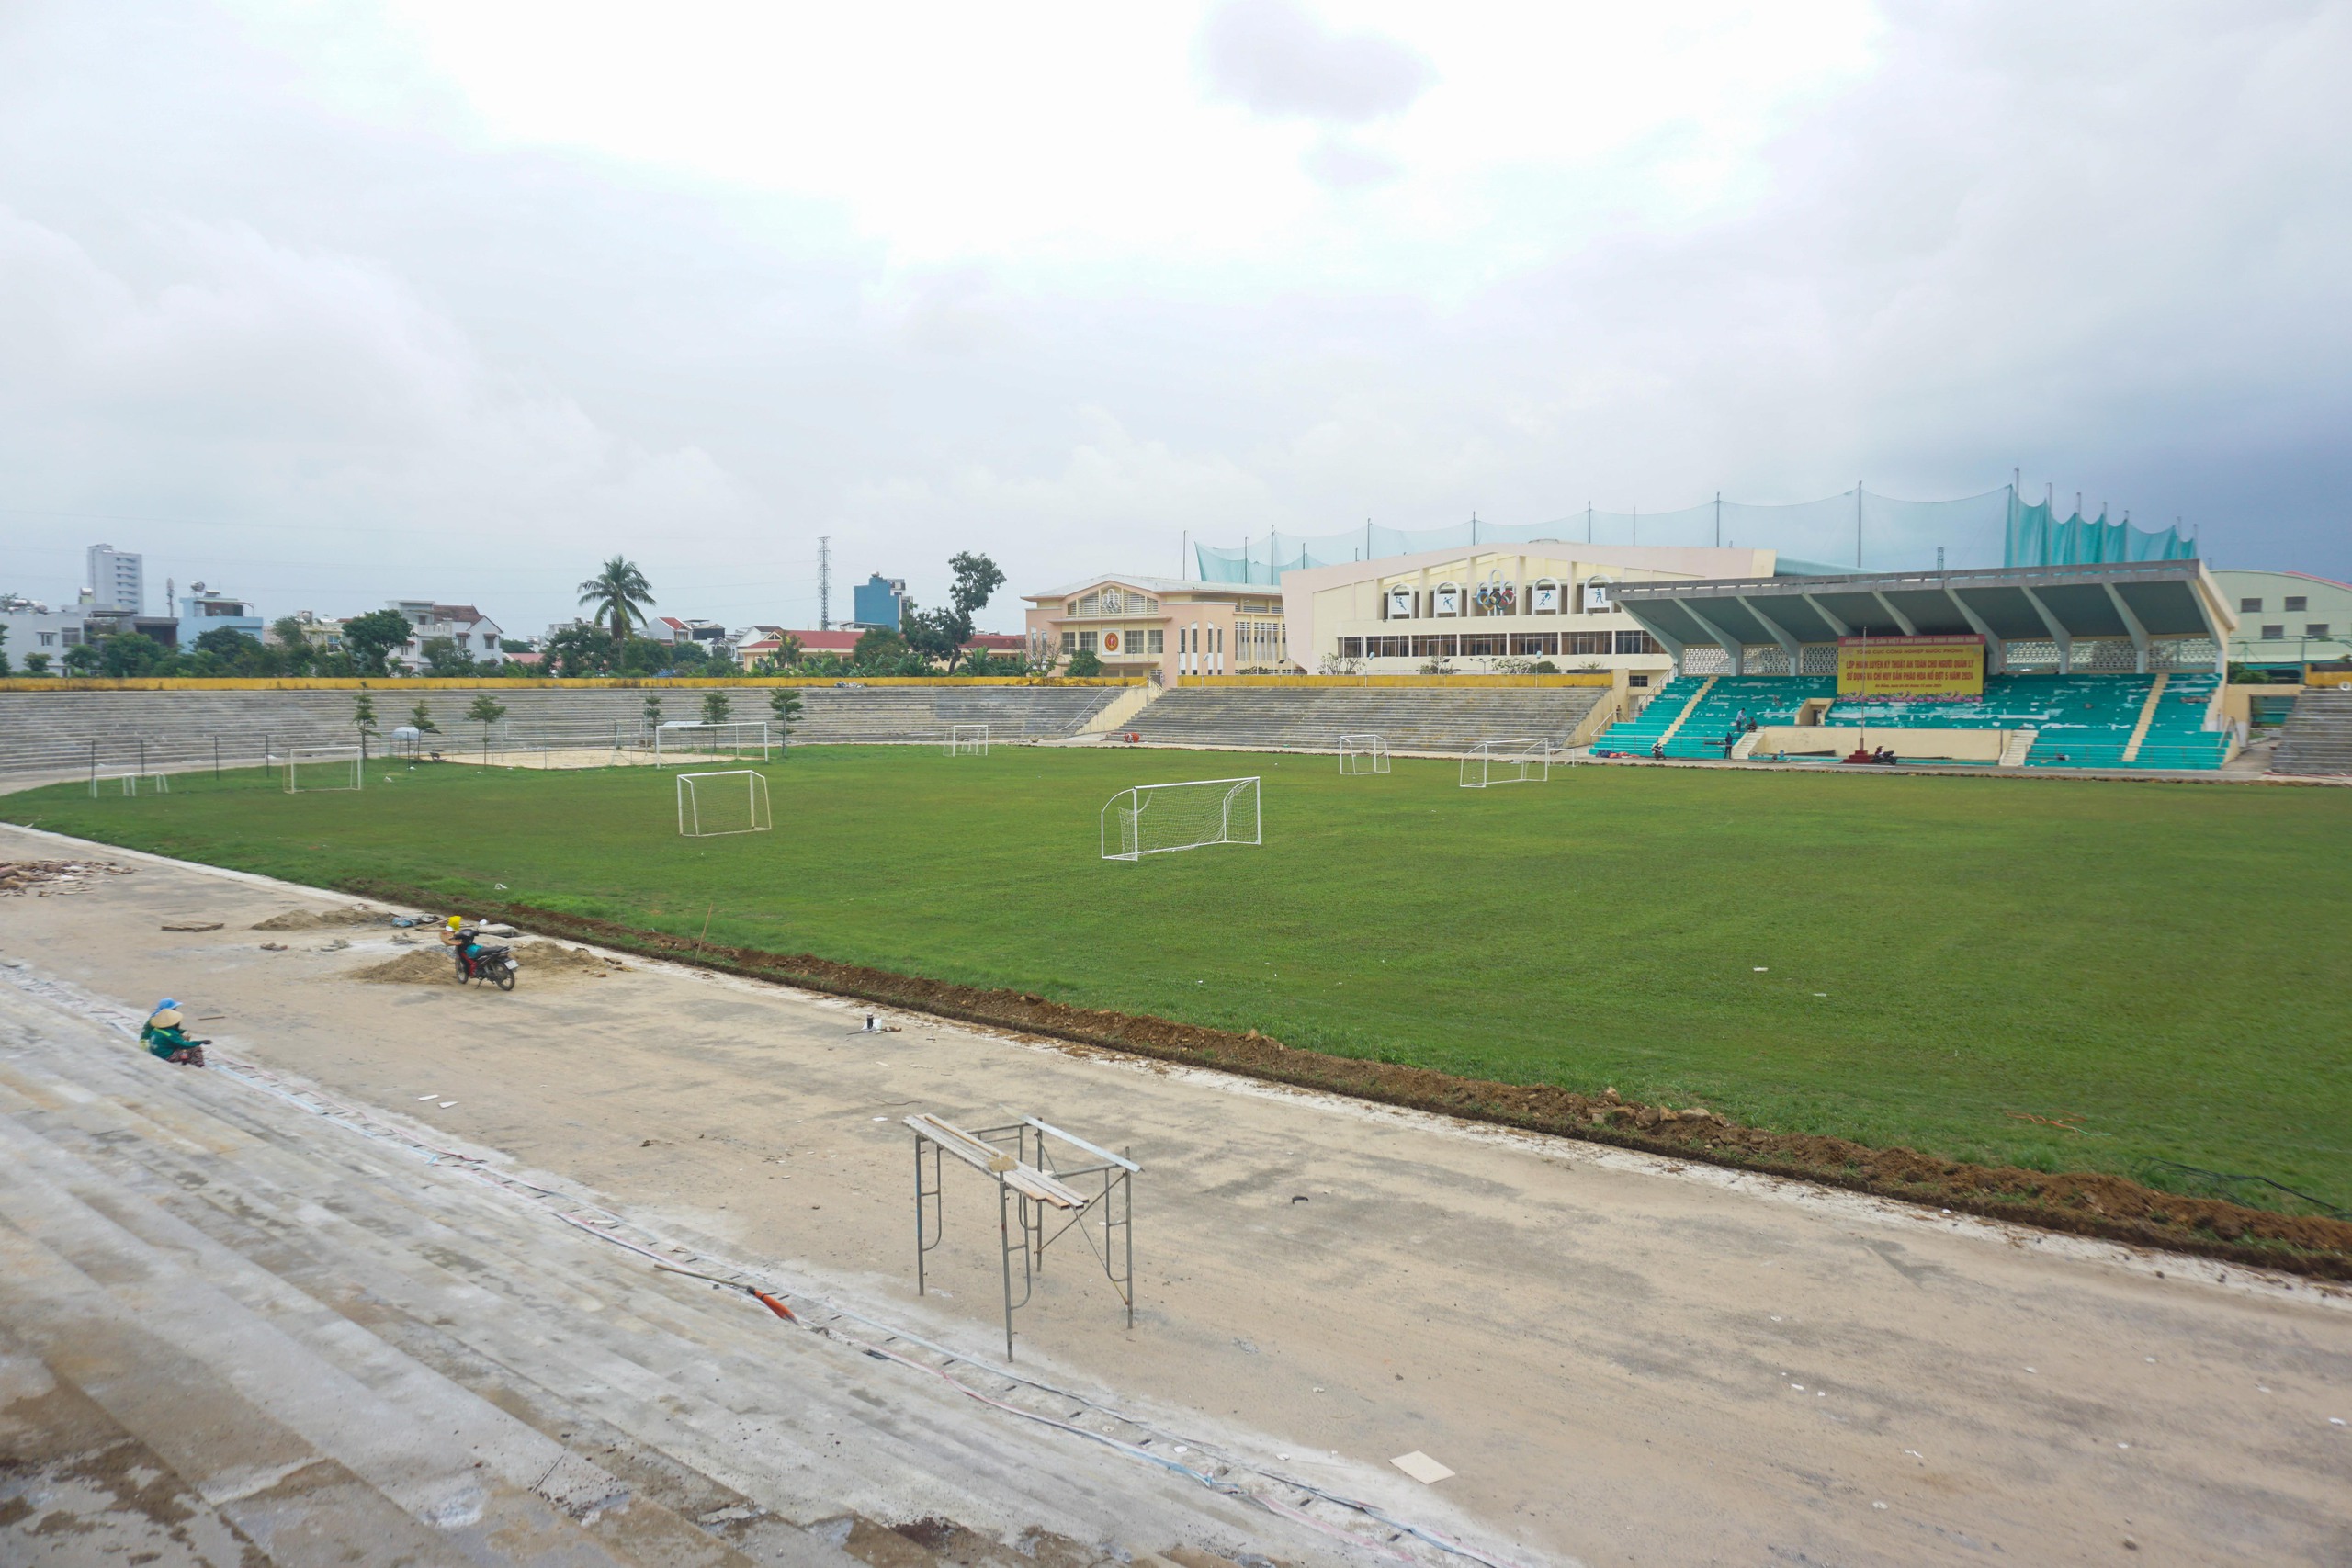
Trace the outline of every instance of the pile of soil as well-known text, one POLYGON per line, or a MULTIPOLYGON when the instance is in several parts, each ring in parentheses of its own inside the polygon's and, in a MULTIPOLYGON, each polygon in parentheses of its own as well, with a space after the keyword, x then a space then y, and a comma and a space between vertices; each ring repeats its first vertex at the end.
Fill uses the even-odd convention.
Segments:
POLYGON ((251 930, 270 931, 300 931, 390 923, 392 916, 364 906, 355 905, 344 908, 322 911, 301 909, 286 911, 255 923, 251 930))
MULTIPOLYGON (((567 947, 552 942, 526 942, 514 947, 514 956, 522 964, 521 977, 527 982, 568 981, 583 977, 599 977, 626 968, 616 961, 604 959, 583 948, 567 947)), ((354 978, 373 983, 444 985, 457 983, 455 963, 447 948, 436 943, 355 972, 354 978)))
MULTIPOLYGON (((538 931, 594 940, 601 945, 1002 1029, 1462 1118, 1826 1184, 1993 1218, 2331 1279, 2352 1280, 2352 1220, 2277 1213, 2216 1199, 2179 1196, 2118 1176, 2089 1172, 2058 1173, 1949 1161, 1901 1147, 1877 1148, 1836 1137, 1743 1127, 1702 1108, 1649 1105, 1550 1086, 1514 1085, 1287 1047, 1253 1031, 1241 1034, 1148 1016, 1070 1007, 1029 993, 985 989, 794 954, 721 947, 568 913, 506 905, 501 918, 538 931)), ((356 890, 397 898, 406 890, 370 886, 356 890)))
POLYGON ((28 893, 41 897, 85 891, 105 875, 132 874, 134 869, 107 862, 58 860, 52 861, 0 862, 0 896, 22 896, 28 893))

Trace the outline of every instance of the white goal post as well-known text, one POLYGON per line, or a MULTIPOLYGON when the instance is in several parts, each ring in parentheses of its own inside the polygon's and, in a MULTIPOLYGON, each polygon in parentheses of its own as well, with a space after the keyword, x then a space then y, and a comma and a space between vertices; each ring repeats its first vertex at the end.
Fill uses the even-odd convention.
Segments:
POLYGON ((952 725, 944 748, 947 756, 985 756, 989 754, 989 727, 984 723, 952 725))
POLYGON ((752 769, 675 774, 679 834, 690 837, 712 837, 771 830, 772 825, 766 776, 752 769))
POLYGON ((357 747, 336 747, 329 748, 292 748, 287 753, 283 769, 285 793, 355 790, 364 789, 364 755, 357 747))
POLYGON ((765 720, 731 720, 716 723, 700 720, 673 720, 659 723, 654 731, 654 749, 657 764, 720 757, 740 760, 755 755, 763 761, 770 759, 769 722, 765 720))
POLYGON ((1460 787, 1481 788, 1494 784, 1545 781, 1555 761, 1565 761, 1565 752, 1545 737, 1480 740, 1461 759, 1460 787))
POLYGON ((1194 849, 1217 844, 1261 844, 1260 780, 1259 776, 1137 785, 1112 797, 1101 816, 1101 851, 1102 859, 1134 862, 1145 855, 1194 849))
POLYGON ((89 786, 91 797, 96 798, 101 795, 100 784, 119 782, 120 794, 127 796, 136 796, 141 794, 142 786, 151 794, 170 794, 169 776, 162 772, 141 772, 134 770, 117 774, 93 773, 89 786))
POLYGON ((1384 736, 1376 734, 1340 735, 1338 741, 1339 772, 1342 774, 1385 774, 1391 771, 1388 743, 1384 736))

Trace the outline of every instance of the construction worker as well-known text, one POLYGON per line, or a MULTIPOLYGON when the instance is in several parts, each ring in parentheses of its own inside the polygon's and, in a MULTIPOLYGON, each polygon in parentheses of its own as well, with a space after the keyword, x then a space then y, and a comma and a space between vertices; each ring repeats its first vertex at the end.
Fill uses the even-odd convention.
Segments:
POLYGON ((192 1039, 185 1032, 183 1016, 175 999, 165 998, 160 1003, 141 1032, 141 1042, 153 1055, 170 1063, 201 1067, 206 1066, 203 1046, 210 1042, 192 1039))

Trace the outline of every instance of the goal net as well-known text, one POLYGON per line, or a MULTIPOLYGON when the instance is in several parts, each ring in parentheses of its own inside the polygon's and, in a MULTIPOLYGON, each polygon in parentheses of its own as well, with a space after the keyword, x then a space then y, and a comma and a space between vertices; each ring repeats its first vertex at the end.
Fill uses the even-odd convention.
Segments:
POLYGON ((987 723, 952 725, 944 748, 945 753, 950 756, 986 756, 989 750, 989 732, 987 723))
POLYGON ((770 755, 769 724, 766 720, 721 721, 677 720, 662 722, 654 730, 654 749, 657 763, 717 758, 768 760, 770 755))
POLYGON ((283 767, 284 789, 288 793, 363 789, 364 785, 364 758, 358 748, 294 748, 288 751, 283 767))
POLYGON ((1384 774, 1390 772, 1389 748, 1385 737, 1375 734, 1341 735, 1338 740, 1339 770, 1341 774, 1384 774))
POLYGON ((1551 766, 1561 755, 1551 740, 1543 737, 1482 740, 1462 757, 1459 785, 1465 788, 1481 788, 1495 784, 1547 780, 1551 766))
POLYGON ((1138 785, 1114 795, 1102 811, 1101 845, 1103 859, 1135 861, 1147 854, 1189 850, 1217 844, 1259 844, 1261 840, 1260 778, 1253 777, 1138 785))
POLYGON ((680 835, 695 837, 724 836, 771 829, 767 779, 752 769, 677 774, 675 782, 680 835))

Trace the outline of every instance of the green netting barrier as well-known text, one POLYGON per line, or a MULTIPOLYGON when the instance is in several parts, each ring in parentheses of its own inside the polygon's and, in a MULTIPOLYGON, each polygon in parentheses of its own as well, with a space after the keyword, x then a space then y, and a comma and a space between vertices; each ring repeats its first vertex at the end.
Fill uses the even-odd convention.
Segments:
POLYGON ((1400 529, 1368 524, 1345 532, 1306 536, 1277 531, 1228 547, 1195 542, 1193 553, 1198 579, 1209 582, 1274 585, 1287 571, 1442 549, 1472 548, 1546 542, 1699 547, 1740 545, 1775 549, 1783 573, 1815 575, 1834 572, 1913 570, 1937 567, 2038 566, 2192 558, 2196 547, 2174 529, 2153 532, 2100 518, 2055 521, 2050 504, 2022 505, 2012 486, 1953 500, 1920 502, 1877 495, 1860 488, 1819 500, 1786 505, 1718 501, 1661 513, 1603 511, 1594 507, 1534 525, 1498 525, 1478 520, 1434 529, 1400 529))

